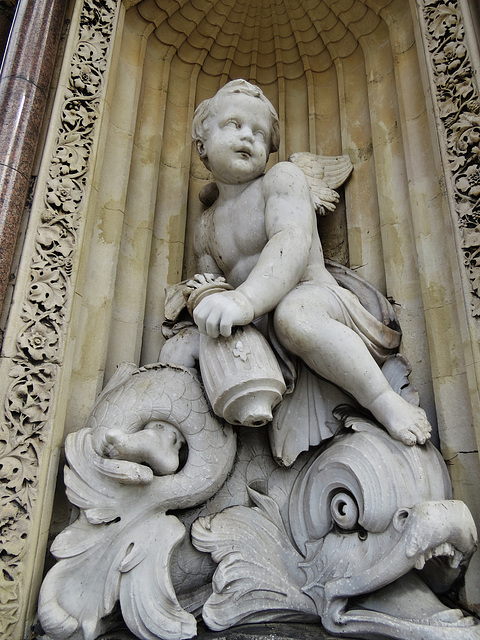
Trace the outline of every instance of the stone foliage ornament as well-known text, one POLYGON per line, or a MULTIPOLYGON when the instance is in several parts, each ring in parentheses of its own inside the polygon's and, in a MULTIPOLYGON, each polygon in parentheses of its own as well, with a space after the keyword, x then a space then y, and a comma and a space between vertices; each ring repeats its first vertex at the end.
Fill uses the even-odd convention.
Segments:
POLYGON ((20 326, 9 376, 11 380, 4 404, 4 417, 0 424, 0 544, 3 552, 0 558, 0 586, 2 605, 0 620, 0 636, 9 638, 18 619, 23 583, 23 554, 29 539, 32 513, 39 493, 38 471, 50 438, 53 408, 56 400, 57 383, 64 355, 64 345, 70 308, 73 301, 72 274, 79 239, 84 225, 83 214, 90 169, 89 162, 98 132, 99 106, 105 91, 104 76, 110 60, 112 35, 118 13, 118 3, 113 0, 84 0, 81 20, 60 115, 57 138, 53 148, 43 198, 43 210, 38 225, 30 265, 29 282, 19 320, 20 326))
POLYGON ((51 551, 60 560, 46 577, 40 593, 39 610, 42 627, 50 637, 95 639, 103 629, 103 621, 119 600, 126 625, 140 638, 181 638, 195 635, 196 625, 194 617, 179 605, 172 583, 170 569, 172 554, 185 535, 185 529, 177 517, 166 514, 173 509, 184 509, 202 503, 216 493, 225 480, 233 464, 236 444, 232 429, 211 416, 198 380, 186 370, 159 365, 139 370, 133 365, 124 365, 100 397, 84 429, 68 437, 66 444, 67 467, 64 475, 69 500, 82 511, 80 517, 56 538, 51 551), (179 463, 179 445, 184 442, 189 455, 183 468, 176 473, 179 463))
POLYGON ((472 311, 475 318, 480 315, 479 261, 480 245, 478 226, 480 215, 480 96, 472 64, 465 41, 465 31, 462 13, 459 3, 440 0, 420 0, 419 4, 426 37, 430 71, 435 89, 435 102, 441 130, 445 135, 446 160, 452 181, 454 202, 460 230, 465 265, 472 287, 472 311))
POLYGON ((436 588, 442 590, 458 577, 461 565, 467 562, 475 548, 476 532, 471 516, 463 503, 450 499, 449 479, 443 462, 433 446, 409 448, 391 438, 375 424, 344 407, 340 411, 346 427, 319 454, 311 455, 296 477, 287 499, 279 501, 251 489, 252 507, 232 507, 215 516, 199 518, 193 525, 192 538, 198 549, 210 552, 218 564, 213 579, 213 593, 204 605, 203 616, 210 629, 221 630, 237 623, 319 616, 328 631, 350 637, 371 638, 372 634, 404 639, 479 638, 479 629, 474 618, 464 617, 460 611, 447 609, 433 594, 436 588), (428 560, 436 557, 436 575, 428 574, 428 560), (433 591, 422 580, 423 571, 433 591))
POLYGON ((55 539, 52 551, 59 561, 47 575, 40 593, 39 618, 47 638, 93 640, 116 620, 111 614, 118 600, 127 627, 141 640, 190 638, 197 634, 194 613, 200 612, 211 630, 222 630, 238 624, 274 621, 321 622, 330 633, 369 639, 375 631, 392 638, 473 640, 480 637, 478 622, 458 610, 446 608, 434 593, 446 591, 462 573, 476 547, 476 530, 466 505, 452 499, 446 466, 433 445, 409 447, 390 437, 382 428, 344 404, 335 411, 340 426, 335 437, 301 455, 289 469, 274 463, 264 429, 242 429, 238 449, 233 429, 211 414, 196 376, 181 367, 160 364, 140 369, 125 364, 99 399, 85 428, 67 438, 65 480, 70 501, 80 509, 80 517, 55 539), (152 472, 153 458, 159 456, 165 461, 173 448, 178 463, 178 450, 171 439, 159 433, 142 449, 141 437, 153 422, 182 435, 188 448, 188 459, 177 473, 152 472))

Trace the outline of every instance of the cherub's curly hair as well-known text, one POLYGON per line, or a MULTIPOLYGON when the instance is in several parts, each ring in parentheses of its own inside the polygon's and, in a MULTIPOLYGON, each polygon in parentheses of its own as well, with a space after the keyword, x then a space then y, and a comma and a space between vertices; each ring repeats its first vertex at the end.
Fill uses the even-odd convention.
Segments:
POLYGON ((271 103, 266 97, 260 88, 242 79, 237 79, 231 81, 222 87, 212 98, 204 100, 195 110, 192 126, 192 137, 195 143, 199 142, 204 143, 209 131, 209 126, 208 121, 216 112, 218 98, 224 95, 239 93, 260 99, 268 108, 271 118, 271 141, 269 153, 272 153, 278 150, 280 141, 280 128, 278 116, 275 109, 271 103))

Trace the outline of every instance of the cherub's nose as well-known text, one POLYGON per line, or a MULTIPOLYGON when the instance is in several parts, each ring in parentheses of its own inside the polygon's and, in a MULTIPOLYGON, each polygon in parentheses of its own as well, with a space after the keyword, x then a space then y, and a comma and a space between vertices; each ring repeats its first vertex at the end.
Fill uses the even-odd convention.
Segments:
POLYGON ((241 127, 240 134, 241 138, 249 141, 253 142, 254 138, 253 132, 252 131, 250 127, 244 125, 244 126, 241 127))

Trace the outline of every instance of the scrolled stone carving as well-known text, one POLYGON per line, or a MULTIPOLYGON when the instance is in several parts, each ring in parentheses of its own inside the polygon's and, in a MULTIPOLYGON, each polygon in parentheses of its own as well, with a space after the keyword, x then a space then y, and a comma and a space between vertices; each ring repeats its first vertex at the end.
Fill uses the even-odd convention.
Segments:
POLYGON ((36 235, 35 245, 30 264, 30 280, 20 316, 21 327, 9 375, 11 379, 4 406, 4 417, 0 425, 0 509, 2 516, 0 527, 0 542, 3 552, 0 558, 0 584, 3 606, 0 624, 0 636, 9 637, 17 620, 20 598, 18 587, 21 582, 22 558, 29 530, 30 519, 38 488, 38 467, 42 459, 44 446, 49 437, 51 412, 54 403, 58 373, 63 359, 65 323, 72 300, 71 289, 72 267, 82 224, 82 209, 86 188, 90 157, 94 143, 100 102, 104 89, 104 76, 110 55, 110 43, 119 3, 113 0, 84 0, 79 30, 58 127, 58 137, 52 153, 44 196, 44 208, 36 235))
POLYGON ((264 430, 243 428, 235 461, 235 436, 210 413, 195 375, 180 367, 156 365, 137 370, 134 365, 125 365, 99 398, 86 427, 68 438, 65 479, 70 500, 80 508, 80 517, 55 540, 52 550, 60 562, 48 573, 41 590, 39 616, 44 629, 53 640, 72 638, 92 640, 109 625, 108 615, 118 598, 127 627, 141 640, 188 638, 196 634, 196 623, 189 610, 201 610, 205 623, 215 631, 238 624, 273 621, 321 622, 330 633, 364 638, 380 630, 388 638, 476 640, 480 638, 478 621, 442 604, 435 594, 445 592, 462 573, 476 547, 476 529, 466 505, 452 499, 449 478, 441 456, 432 445, 409 447, 392 438, 379 426, 344 404, 335 412, 343 427, 319 448, 300 455, 290 469, 279 467, 272 459, 264 430), (189 447, 187 460, 182 470, 164 475, 153 472, 155 458, 166 455, 171 447, 158 433, 141 452, 135 439, 144 434, 158 420, 182 433, 189 447), (168 515, 165 511, 190 506, 194 508, 168 515), (121 451, 114 448, 123 441, 118 432, 128 437, 121 451), (204 560, 209 553, 217 568, 204 560))
POLYGON ((289 472, 296 478, 286 502, 250 491, 254 507, 232 507, 217 515, 202 517, 193 524, 192 537, 197 548, 211 553, 218 565, 213 578, 213 592, 204 606, 203 617, 212 629, 221 630, 237 623, 319 617, 327 630, 334 634, 365 638, 380 633, 390 638, 411 638, 417 640, 472 639, 480 637, 479 627, 475 620, 443 605, 432 592, 445 590, 457 577, 476 547, 476 532, 472 517, 463 503, 451 500, 449 479, 442 459, 432 445, 410 448, 391 438, 375 424, 356 415, 345 406, 340 412, 347 428, 319 453, 308 457, 302 470, 289 472), (430 558, 438 571, 434 579, 429 571, 430 558), (431 589, 415 574, 414 569, 425 575, 431 589))
POLYGON ((479 95, 469 54, 465 42, 465 36, 462 12, 457 1, 422 0, 420 4, 426 26, 425 30, 439 116, 444 128, 447 156, 453 184, 455 205, 461 235, 465 266, 472 286, 472 307, 475 318, 480 315, 479 262, 479 243, 478 224, 480 217, 480 145, 480 106, 479 95))
POLYGON ((200 385, 193 375, 184 369, 158 365, 139 370, 133 365, 124 365, 102 393, 84 429, 68 437, 66 444, 67 466, 65 470, 65 483, 70 501, 82 510, 79 519, 58 536, 51 549, 59 561, 46 577, 40 594, 39 609, 41 624, 50 637, 57 639, 76 637, 94 640, 104 627, 103 618, 111 613, 116 601, 120 602, 123 616, 130 630, 140 638, 159 638, 174 640, 195 635, 196 625, 194 617, 179 605, 170 574, 171 556, 185 535, 185 529, 176 516, 166 514, 173 509, 184 509, 202 503, 217 492, 232 467, 236 448, 233 430, 211 416, 200 385), (179 444, 184 441, 188 450, 186 462, 179 471, 179 444))

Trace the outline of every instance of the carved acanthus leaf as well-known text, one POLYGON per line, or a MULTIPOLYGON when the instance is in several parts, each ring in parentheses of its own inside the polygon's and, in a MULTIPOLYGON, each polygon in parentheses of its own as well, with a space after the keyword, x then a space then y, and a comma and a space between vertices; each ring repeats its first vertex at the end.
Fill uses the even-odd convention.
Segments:
POLYGON ((307 619, 316 615, 316 609, 311 599, 302 593, 299 585, 303 584, 304 577, 299 565, 303 559, 289 539, 276 503, 270 498, 249 489, 250 496, 259 507, 232 507, 215 516, 199 518, 192 527, 192 540, 199 550, 211 553, 215 562, 220 563, 213 577, 213 592, 203 608, 203 618, 212 630, 221 630, 240 623, 280 619, 284 620, 307 619))

